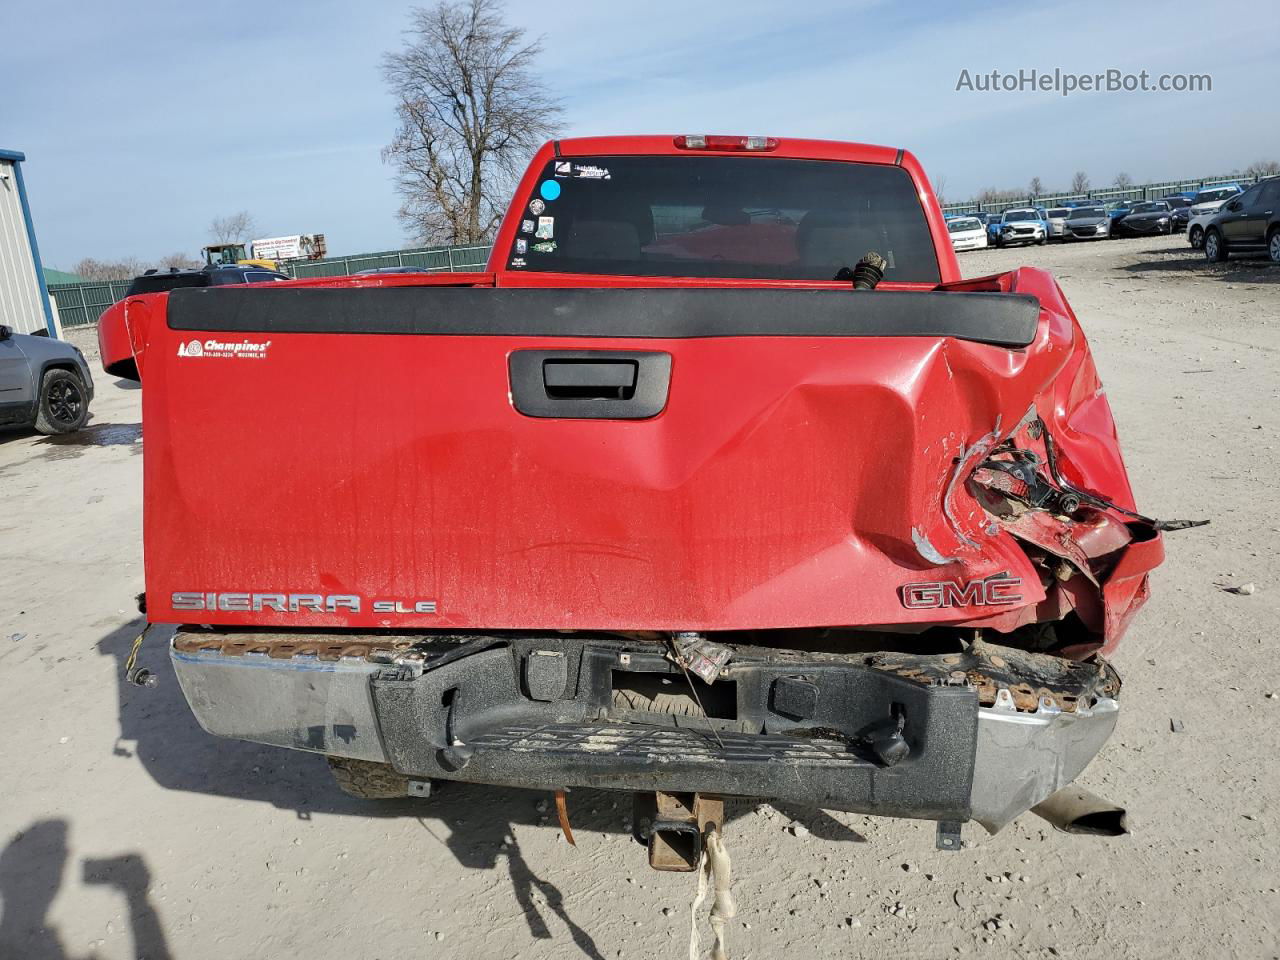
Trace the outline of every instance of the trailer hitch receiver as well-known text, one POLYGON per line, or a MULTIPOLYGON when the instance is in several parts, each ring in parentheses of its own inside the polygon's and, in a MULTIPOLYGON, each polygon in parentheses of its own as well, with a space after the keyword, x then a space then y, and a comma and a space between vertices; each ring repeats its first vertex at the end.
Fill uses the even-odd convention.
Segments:
POLYGON ((702 858, 706 836, 710 829, 722 830, 724 805, 722 798, 698 793, 673 793, 657 792, 653 796, 637 795, 637 823, 641 822, 639 815, 642 803, 650 810, 651 825, 646 833, 650 866, 657 870, 675 872, 691 872, 696 870, 702 858))

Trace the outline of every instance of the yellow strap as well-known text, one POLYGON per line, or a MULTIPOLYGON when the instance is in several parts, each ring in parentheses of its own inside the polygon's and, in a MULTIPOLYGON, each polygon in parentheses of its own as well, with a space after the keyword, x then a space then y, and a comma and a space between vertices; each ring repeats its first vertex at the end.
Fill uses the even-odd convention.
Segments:
POLYGON ((126 677, 134 667, 139 651, 147 631, 145 628, 133 641, 132 648, 124 666, 126 677))

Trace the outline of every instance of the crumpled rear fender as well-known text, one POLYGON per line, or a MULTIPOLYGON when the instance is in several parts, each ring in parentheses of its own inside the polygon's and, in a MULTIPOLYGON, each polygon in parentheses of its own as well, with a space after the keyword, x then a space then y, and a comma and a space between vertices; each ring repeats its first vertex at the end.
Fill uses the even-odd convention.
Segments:
MULTIPOLYGON (((138 340, 131 336, 126 314, 128 297, 108 307, 99 318, 97 329, 101 361, 104 369, 107 373, 121 378, 141 382, 138 357, 145 347, 145 324, 136 324, 138 340)), ((135 298, 135 315, 145 308, 145 302, 135 298)))
MULTIPOLYGON (((999 405, 1005 418, 1020 413, 1016 421, 1005 421, 979 444, 987 448, 1008 439, 1017 447, 1045 453, 1041 431, 1049 434, 1056 448, 1058 467, 1072 486, 1130 511, 1135 507, 1112 413, 1082 328, 1053 277, 1040 269, 1022 268, 1007 274, 951 285, 953 289, 995 289, 1037 295, 1042 307, 1041 337, 1027 350, 1056 360, 1046 368, 1047 375, 1026 392, 1004 390, 999 405)), ((1134 615, 1150 595, 1147 574, 1164 559, 1162 534, 1115 511, 1087 509, 1075 521, 1039 511, 996 522, 977 500, 970 499, 971 509, 958 515, 958 534, 976 524, 1031 545, 1068 562, 1083 582, 1055 578, 1045 581, 1045 596, 1031 604, 968 622, 1006 632, 1037 622, 1058 620, 1073 611, 1097 640, 1070 651, 1076 656, 1113 652, 1134 615)), ((962 557, 967 545, 960 541, 954 549, 962 557)))

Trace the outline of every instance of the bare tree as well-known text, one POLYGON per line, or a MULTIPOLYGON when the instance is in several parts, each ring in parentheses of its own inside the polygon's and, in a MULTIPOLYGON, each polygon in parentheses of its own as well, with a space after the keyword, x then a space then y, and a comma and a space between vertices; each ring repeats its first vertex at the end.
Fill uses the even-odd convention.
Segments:
POLYGON ((167 270, 171 268, 182 269, 195 269, 202 265, 201 261, 192 258, 183 252, 177 251, 160 258, 157 265, 161 269, 167 270))
POLYGON ((1041 180, 1038 176, 1034 176, 1031 180, 1029 186, 1030 194, 1033 198, 1041 196, 1043 193, 1043 185, 1041 180))
POLYGON ((143 271, 143 263, 137 257, 127 257, 113 261, 102 261, 95 258, 85 258, 79 261, 72 270, 75 274, 88 281, 102 281, 131 279, 143 271))
POLYGON ((405 48, 384 56, 384 76, 397 102, 398 127, 382 158, 397 167, 397 187, 403 201, 398 215, 419 242, 469 243, 489 239, 501 218, 510 189, 531 152, 554 133, 562 113, 561 103, 532 72, 541 49, 541 40, 526 41, 524 30, 504 23, 500 0, 456 0, 413 10, 405 48))
POLYGON ((242 210, 234 214, 215 218, 211 221, 208 231, 211 241, 215 243, 224 243, 245 242, 251 239, 257 228, 253 216, 247 211, 242 210))
POLYGON ((1024 200, 1025 196, 1022 191, 1014 189, 1006 189, 986 188, 978 194, 976 200, 983 204, 993 204, 1006 203, 1024 200))
POLYGON ((1127 173, 1122 171, 1117 174, 1114 180, 1114 186, 1121 189, 1129 189, 1133 184, 1133 180, 1127 173))
POLYGON ((1090 188, 1090 179, 1084 171, 1077 171, 1074 175, 1071 182, 1071 193, 1075 194, 1086 193, 1090 188))
POLYGON ((1250 164, 1245 170, 1245 175, 1256 179, 1263 177, 1272 176, 1280 174, 1280 162, 1273 160, 1259 160, 1250 164))
POLYGON ((936 175, 933 180, 933 189, 939 206, 943 206, 946 204, 945 195, 947 180, 946 175, 936 175))

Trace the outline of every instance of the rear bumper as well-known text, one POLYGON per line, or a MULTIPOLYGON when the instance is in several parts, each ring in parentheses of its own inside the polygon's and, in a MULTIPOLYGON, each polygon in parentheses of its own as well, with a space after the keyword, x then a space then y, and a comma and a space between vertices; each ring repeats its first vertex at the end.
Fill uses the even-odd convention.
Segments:
POLYGON ((279 644, 280 635, 201 633, 179 632, 170 651, 177 676, 199 723, 211 734, 389 764, 414 779, 445 779, 544 789, 570 787, 740 795, 886 816, 979 822, 994 831, 1072 781, 1095 755, 1115 727, 1118 680, 1106 665, 1084 665, 980 644, 971 652, 943 657, 891 653, 844 656, 741 647, 713 688, 703 688, 713 719, 646 712, 619 706, 613 690, 628 677, 670 678, 673 690, 685 690, 683 677, 655 644, 606 637, 532 636, 373 640, 344 646, 332 635, 279 644), (906 756, 887 755, 884 746, 896 727, 900 717, 906 756))

